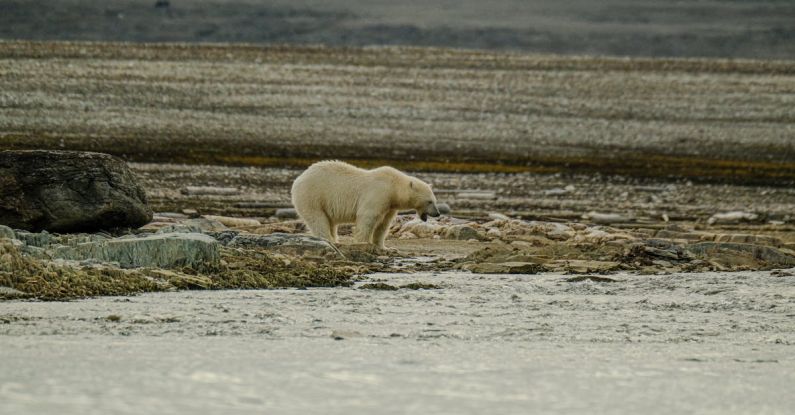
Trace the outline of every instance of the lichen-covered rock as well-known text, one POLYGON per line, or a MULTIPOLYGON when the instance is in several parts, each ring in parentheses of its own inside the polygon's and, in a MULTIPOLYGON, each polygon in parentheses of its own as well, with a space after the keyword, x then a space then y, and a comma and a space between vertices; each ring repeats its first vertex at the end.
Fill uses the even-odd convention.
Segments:
POLYGON ((150 235, 143 237, 127 237, 103 240, 76 244, 72 246, 57 246, 47 251, 54 258, 70 260, 84 260, 93 259, 98 261, 118 263, 123 268, 151 267, 164 268, 175 268, 188 267, 196 269, 212 269, 220 265, 220 244, 210 236, 197 233, 168 233, 150 235))
POLYGON ((584 273, 601 273, 613 271, 619 269, 620 263, 612 261, 580 260, 568 259, 566 260, 559 260, 553 261, 545 265, 550 271, 563 271, 567 273, 581 274, 584 273))
POLYGON ((253 247, 264 248, 278 252, 299 255, 311 254, 323 256, 329 254, 337 254, 338 250, 333 247, 330 243, 322 239, 312 236, 281 233, 274 233, 266 235, 250 234, 241 233, 231 240, 228 245, 230 247, 252 248, 253 247))
POLYGON ((531 262, 503 262, 499 263, 477 263, 465 266, 465 268, 473 273, 486 274, 536 274, 545 271, 544 266, 531 262))
POLYGON ((159 229, 156 233, 196 233, 219 232, 227 231, 229 228, 220 222, 205 218, 195 218, 186 220, 170 225, 165 226, 159 229))
POLYGON ((261 221, 251 218, 243 218, 223 216, 211 215, 205 215, 204 218, 208 220, 220 222, 222 224, 228 227, 246 227, 261 226, 261 221))
POLYGON ((87 152, 31 150, 27 151, 0 151, 0 223, 18 229, 37 231, 44 230, 59 232, 87 232, 104 229, 142 226, 152 220, 152 212, 147 205, 145 193, 130 170, 122 160, 106 154, 87 152))
POLYGON ((790 267, 795 266, 795 256, 790 255, 774 247, 739 243, 715 242, 701 242, 696 244, 689 245, 685 248, 692 253, 706 259, 721 259, 726 255, 737 257, 742 256, 746 256, 750 259, 763 263, 767 268, 772 267, 790 267))
POLYGON ((444 234, 444 239, 465 240, 475 239, 478 240, 483 239, 482 235, 478 231, 472 227, 467 225, 454 225, 445 229, 444 234))
POLYGON ((616 213, 603 213, 592 211, 586 214, 582 215, 582 218, 590 221, 597 224, 608 224, 629 222, 633 220, 629 217, 616 213))
POLYGON ((750 222, 755 221, 759 219, 759 215, 751 212, 734 211, 728 212, 715 214, 710 217, 706 222, 711 225, 716 224, 734 224, 742 222, 750 222))
POLYGON ((772 236, 764 235, 740 234, 720 234, 715 237, 714 242, 725 242, 764 245, 778 247, 783 245, 782 241, 778 238, 772 236))
POLYGON ((415 235, 420 238, 430 238, 443 228, 441 226, 430 222, 424 222, 419 219, 415 219, 410 221, 403 224, 398 232, 400 233, 409 232, 415 235))
POLYGON ((496 219, 483 225, 488 227, 497 226, 501 229, 503 235, 510 236, 541 236, 553 240, 567 240, 575 236, 576 233, 573 228, 565 224, 553 222, 530 221, 516 220, 508 220, 496 219))
POLYGON ((2 225, 0 225, 0 238, 15 239, 16 239, 16 235, 12 229, 6 226, 2 225))
POLYGON ((35 247, 45 247, 50 245, 53 241, 53 235, 46 231, 36 232, 29 232, 19 230, 15 232, 16 238, 22 241, 25 245, 35 247))
POLYGON ((605 229, 595 228, 590 228, 583 232, 576 235, 573 240, 576 243, 589 243, 598 244, 612 241, 623 240, 628 241, 636 239, 635 237, 623 232, 618 232, 612 229, 607 228, 605 229))
POLYGON ((686 232, 670 230, 663 229, 656 232, 655 236, 658 238, 673 239, 685 240, 690 241, 711 241, 717 236, 713 233, 701 232, 690 231, 692 232, 686 232))

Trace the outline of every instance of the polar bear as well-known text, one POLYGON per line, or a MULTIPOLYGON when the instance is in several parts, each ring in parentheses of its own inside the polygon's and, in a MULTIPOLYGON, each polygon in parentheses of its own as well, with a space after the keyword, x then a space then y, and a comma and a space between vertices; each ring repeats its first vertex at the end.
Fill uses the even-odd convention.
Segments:
POLYGON ((305 222, 313 235, 337 243, 337 225, 345 223, 355 223, 354 238, 356 242, 370 244, 379 249, 385 249, 384 242, 390 225, 399 210, 416 210, 424 222, 430 216, 436 217, 440 215, 432 189, 428 184, 414 177, 405 174, 394 168, 385 166, 369 170, 362 169, 341 161, 321 161, 312 165, 294 181, 291 191, 292 202, 298 214, 305 222))

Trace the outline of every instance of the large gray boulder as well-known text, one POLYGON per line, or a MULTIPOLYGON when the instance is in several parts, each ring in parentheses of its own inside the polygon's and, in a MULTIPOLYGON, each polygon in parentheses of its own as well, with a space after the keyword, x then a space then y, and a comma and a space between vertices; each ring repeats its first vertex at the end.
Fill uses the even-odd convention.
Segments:
POLYGON ((53 232, 90 232, 98 230, 141 226, 151 221, 153 212, 147 205, 145 193, 124 161, 107 154, 88 152, 31 150, 27 151, 0 151, 0 223, 14 228, 35 231, 47 230, 53 232))

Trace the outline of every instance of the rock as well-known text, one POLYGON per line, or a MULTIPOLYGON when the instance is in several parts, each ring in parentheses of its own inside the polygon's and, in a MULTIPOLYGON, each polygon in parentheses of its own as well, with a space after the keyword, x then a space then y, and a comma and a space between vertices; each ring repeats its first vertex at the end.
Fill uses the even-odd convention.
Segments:
POLYGON ((230 247, 238 247, 247 248, 256 247, 263 248, 287 254, 298 255, 305 255, 307 254, 324 256, 328 254, 339 254, 339 251, 327 241, 313 236, 281 233, 274 233, 266 235, 248 234, 243 233, 236 236, 228 245, 230 247))
POLYGON ((632 219, 623 215, 614 213, 601 213, 593 211, 588 213, 581 216, 584 219, 589 220, 594 223, 601 224, 624 223, 632 221, 632 219))
POLYGON ((265 209, 280 208, 287 207, 284 203, 272 201, 257 201, 253 202, 237 202, 233 204, 234 207, 244 209, 265 209))
POLYGON ((663 229, 656 232, 655 238, 676 239, 692 241, 712 240, 715 238, 715 234, 711 233, 701 232, 683 232, 663 229))
POLYGON ((173 268, 188 267, 196 269, 213 269, 220 264, 219 242, 209 236, 197 233, 168 233, 149 235, 142 237, 125 237, 77 244, 73 246, 60 246, 48 251, 55 258, 70 260, 83 260, 92 259, 104 262, 116 262, 123 268, 153 267, 158 268, 173 268))
POLYGON ((456 198, 461 199, 491 200, 497 199, 496 193, 493 191, 485 191, 471 190, 473 191, 461 192, 456 194, 456 198))
POLYGON ((627 262, 633 262, 638 260, 647 265, 656 261, 662 260, 679 262, 692 260, 693 256, 690 252, 685 250, 681 245, 667 239, 649 238, 632 244, 626 248, 625 255, 627 262))
POLYGON ((275 215, 277 218, 282 220, 289 219, 297 219, 298 217, 297 211, 293 208, 281 208, 276 210, 275 215))
POLYGON ((195 233, 218 232, 229 230, 229 228, 217 221, 204 218, 198 218, 194 219, 189 219, 176 224, 171 225, 160 228, 156 233, 195 233))
POLYGON ((444 215, 448 215, 451 213, 451 209, 449 205, 446 203, 437 203, 437 208, 440 214, 444 215))
POLYGON ((436 234, 442 227, 433 223, 429 220, 428 222, 424 222, 419 219, 413 219, 408 222, 404 223, 400 228, 399 233, 410 232, 420 238, 429 238, 436 234))
POLYGON ((651 246, 643 246, 643 249, 646 254, 653 256, 675 260, 679 260, 680 256, 677 252, 672 251, 653 247, 651 246))
POLYGON ((764 235, 740 234, 719 234, 714 239, 715 242, 724 242, 739 243, 763 245, 778 247, 782 246, 782 241, 778 238, 770 236, 764 235))
POLYGON ((188 215, 183 213, 173 212, 156 212, 153 216, 153 220, 175 220, 173 221, 188 219, 188 215))
MULTIPOLYGON (((398 239, 418 239, 417 235, 409 231, 404 231, 406 232, 401 232, 398 237, 398 239)), ((438 235, 433 235, 436 236, 438 235)))
POLYGON ((609 283, 614 282, 620 281, 612 278, 590 275, 585 275, 581 276, 571 277, 566 279, 567 282, 582 282, 586 281, 595 282, 605 282, 609 283))
POLYGON ((0 238, 15 239, 16 239, 16 235, 12 229, 6 226, 2 225, 0 225, 0 238))
POLYGON ((125 163, 116 157, 100 153, 64 151, 29 150, 25 151, 0 151, 0 208, 0 223, 14 228, 33 231, 47 230, 57 232, 90 232, 95 230, 142 226, 152 220, 152 211, 147 205, 145 193, 125 163))
POLYGON ((495 221, 507 221, 511 219, 508 216, 501 213, 495 212, 489 212, 487 216, 491 219, 495 221))
MULTIPOLYGON (((576 232, 570 227, 562 223, 533 221, 528 222, 521 220, 508 220, 500 224, 502 234, 506 236, 527 236, 540 235, 552 240, 566 240, 574 236, 576 232)), ((488 223, 497 224, 496 220, 488 223)))
POLYGON ((612 271, 618 269, 621 263, 610 261, 580 260, 557 260, 550 262, 545 266, 551 270, 562 270, 569 273, 602 273, 612 271))
POLYGON ((564 224, 555 222, 546 222, 532 221, 528 223, 535 231, 544 234, 548 239, 555 240, 567 240, 571 238, 575 235, 575 231, 570 227, 564 224))
POLYGON ((588 228, 587 232, 576 235, 573 240, 576 243, 584 243, 599 244, 614 241, 630 241, 636 239, 634 236, 621 232, 608 232, 597 227, 588 228))
POLYGON ((240 190, 236 188, 228 187, 202 186, 188 186, 181 189, 181 193, 185 195, 206 195, 229 196, 240 195, 240 190))
POLYGON ((713 242, 701 242, 685 247, 688 251, 703 258, 708 259, 728 253, 730 255, 744 254, 752 259, 765 262, 767 266, 776 267, 790 267, 795 266, 795 257, 773 247, 739 243, 713 242))
POLYGON ((200 216, 199 212, 195 209, 189 209, 185 208, 187 209, 182 209, 181 213, 185 215, 190 218, 196 218, 200 217, 200 216))
POLYGON ((358 289, 380 290, 385 291, 395 291, 399 289, 398 287, 381 282, 374 283, 366 283, 358 287, 358 289))
POLYGON ((465 267, 468 270, 474 273, 485 274, 536 274, 545 270, 544 266, 531 262, 503 262, 501 263, 479 263, 471 264, 465 267))
POLYGON ((444 234, 444 239, 464 240, 468 240, 473 239, 478 240, 482 239, 481 235, 479 234, 477 230, 467 225, 454 225, 445 229, 444 234))
POLYGON ((711 225, 716 224, 734 224, 742 222, 748 222, 757 220, 760 217, 757 214, 748 212, 736 211, 730 212, 715 214, 708 219, 707 223, 711 225))
POLYGON ((240 231, 234 230, 228 230, 224 231, 217 232, 209 231, 203 233, 210 236, 223 245, 228 246, 231 241, 240 233, 240 231))
POLYGON ((544 195, 547 196, 555 196, 564 195, 569 193, 569 191, 563 188, 551 188, 553 189, 548 189, 544 191, 544 195))
POLYGON ((495 228, 488 228, 487 233, 488 236, 496 238, 500 238, 502 236, 502 232, 499 229, 495 228))
POLYGON ((16 239, 21 240, 24 244, 28 246, 39 247, 45 247, 50 245, 53 241, 53 236, 46 231, 35 233, 24 231, 15 231, 16 239))
POLYGON ((258 220, 250 218, 243 218, 222 216, 210 215, 203 215, 204 219, 219 222, 224 225, 228 227, 248 227, 259 226, 263 224, 258 220))

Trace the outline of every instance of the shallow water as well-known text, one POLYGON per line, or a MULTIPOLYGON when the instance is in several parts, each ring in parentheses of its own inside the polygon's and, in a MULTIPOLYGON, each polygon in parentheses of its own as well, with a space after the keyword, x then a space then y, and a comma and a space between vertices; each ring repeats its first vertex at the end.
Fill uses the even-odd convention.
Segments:
POLYGON ((125 298, 103 298, 62 303, 0 302, 0 413, 216 413, 230 409, 237 413, 387 413, 692 413, 789 413, 795 402, 791 391, 795 381, 795 277, 776 277, 766 272, 651 275, 611 275, 615 282, 569 281, 566 275, 475 275, 464 273, 379 274, 369 278, 399 285, 418 281, 442 286, 437 290, 374 291, 349 288, 297 290, 189 292, 151 294, 125 298))

